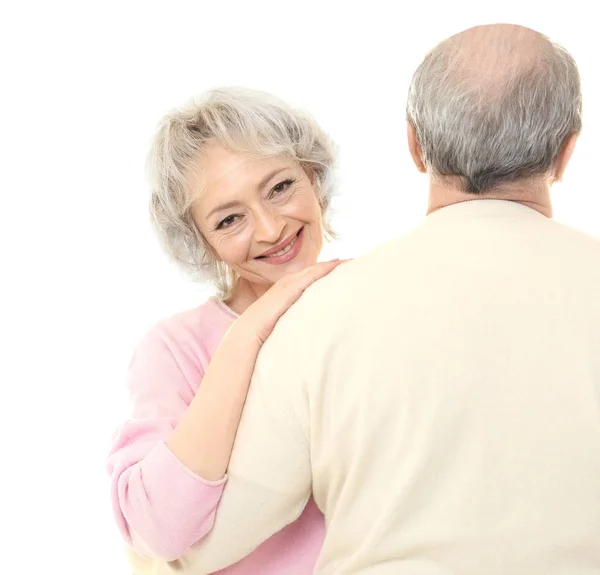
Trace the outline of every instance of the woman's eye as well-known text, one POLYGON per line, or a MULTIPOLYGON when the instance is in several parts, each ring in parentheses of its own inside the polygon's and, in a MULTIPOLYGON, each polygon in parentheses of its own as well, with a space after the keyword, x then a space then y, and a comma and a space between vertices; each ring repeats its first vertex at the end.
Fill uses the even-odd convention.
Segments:
POLYGON ((284 192, 293 184, 294 180, 292 179, 287 179, 279 183, 272 188, 272 193, 279 194, 284 192))
POLYGON ((219 222, 218 226, 217 224, 217 229, 222 229, 230 226, 234 223, 237 216, 235 215, 230 215, 219 222))

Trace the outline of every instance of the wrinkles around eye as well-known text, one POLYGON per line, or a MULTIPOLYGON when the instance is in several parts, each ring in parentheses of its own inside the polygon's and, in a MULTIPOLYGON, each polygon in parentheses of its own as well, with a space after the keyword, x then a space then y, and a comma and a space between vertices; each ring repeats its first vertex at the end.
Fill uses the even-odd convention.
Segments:
POLYGON ((231 228, 233 226, 238 222, 242 215, 237 214, 233 214, 228 216, 220 221, 217 225, 215 229, 219 231, 231 228))

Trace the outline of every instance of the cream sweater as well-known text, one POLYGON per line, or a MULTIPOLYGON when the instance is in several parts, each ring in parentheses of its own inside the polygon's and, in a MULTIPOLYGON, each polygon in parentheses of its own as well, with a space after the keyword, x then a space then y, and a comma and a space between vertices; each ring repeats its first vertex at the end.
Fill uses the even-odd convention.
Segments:
POLYGON ((562 225, 518 203, 495 200, 476 200, 450 206, 429 215, 413 232, 343 266, 311 288, 281 320, 259 356, 214 529, 185 559, 186 573, 209 573, 234 562, 300 515, 311 492, 326 518, 327 532, 316 572, 320 574, 405 575, 580 575, 600 572, 600 241, 562 225))

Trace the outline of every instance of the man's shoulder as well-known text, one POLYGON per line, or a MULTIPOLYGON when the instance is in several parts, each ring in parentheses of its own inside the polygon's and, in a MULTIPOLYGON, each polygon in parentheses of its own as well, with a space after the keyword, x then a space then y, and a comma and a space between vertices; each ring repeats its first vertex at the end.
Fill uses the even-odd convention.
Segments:
POLYGON ((399 266, 395 264, 401 260, 408 240, 407 235, 385 243, 359 257, 340 264, 335 270, 310 286, 298 300, 279 321, 274 336, 293 337, 298 333, 311 334, 323 333, 331 327, 339 326, 343 317, 364 311, 378 295, 383 282, 387 282, 392 274, 399 273, 399 266))
POLYGON ((550 233, 545 236, 544 242, 548 251, 551 255, 555 264, 569 270, 573 277, 588 278, 587 281, 600 279, 600 238, 591 234, 556 220, 551 220, 547 229, 550 233))
POLYGON ((577 242, 583 245, 588 245, 591 249, 600 250, 600 237, 594 235, 563 222, 555 220, 550 220, 554 230, 572 241, 577 242))

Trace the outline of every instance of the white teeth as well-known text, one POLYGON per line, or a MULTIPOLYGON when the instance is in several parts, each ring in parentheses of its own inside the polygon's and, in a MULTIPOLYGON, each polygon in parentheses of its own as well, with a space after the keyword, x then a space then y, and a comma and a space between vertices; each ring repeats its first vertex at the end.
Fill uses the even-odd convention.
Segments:
POLYGON ((281 250, 272 254, 263 257, 267 258, 270 258, 279 256, 283 255, 289 251, 297 239, 296 235, 289 244, 281 250))

